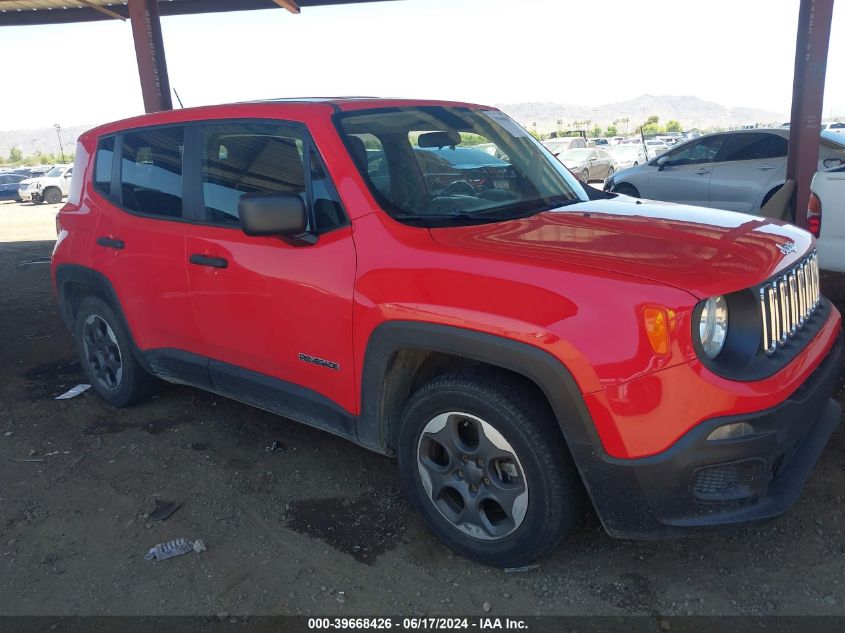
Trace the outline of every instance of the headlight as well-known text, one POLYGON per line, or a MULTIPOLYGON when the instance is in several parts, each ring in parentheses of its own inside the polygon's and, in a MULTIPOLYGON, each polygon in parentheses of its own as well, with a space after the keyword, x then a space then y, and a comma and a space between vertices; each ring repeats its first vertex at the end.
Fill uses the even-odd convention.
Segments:
POLYGON ((700 315, 699 334, 702 347, 708 358, 712 360, 718 356, 724 347, 728 329, 728 309, 726 300, 724 296, 710 297, 705 303, 700 315))

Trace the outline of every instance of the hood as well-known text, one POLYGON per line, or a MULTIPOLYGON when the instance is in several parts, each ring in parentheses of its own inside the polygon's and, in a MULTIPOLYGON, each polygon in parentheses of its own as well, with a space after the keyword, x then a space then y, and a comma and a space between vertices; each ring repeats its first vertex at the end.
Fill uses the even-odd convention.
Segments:
POLYGON ((480 225, 431 229, 433 240, 444 245, 556 262, 565 265, 592 268, 646 279, 685 290, 700 298, 731 292, 756 285, 798 260, 813 246, 813 236, 799 228, 774 220, 738 213, 617 196, 613 199, 589 201, 523 219, 480 225))

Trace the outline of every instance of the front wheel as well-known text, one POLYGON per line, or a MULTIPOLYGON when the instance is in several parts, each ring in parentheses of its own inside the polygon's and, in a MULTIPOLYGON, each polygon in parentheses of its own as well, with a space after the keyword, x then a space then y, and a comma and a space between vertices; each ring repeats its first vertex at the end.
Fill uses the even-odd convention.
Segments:
POLYGON ((585 183, 585 184, 589 182, 589 171, 586 169, 581 172, 581 181, 585 183))
POLYGON ((49 204, 56 204, 60 203, 62 198, 61 191, 55 188, 50 188, 45 191, 44 197, 45 201, 49 204))
POLYGON ((609 178, 613 176, 615 172, 615 170, 612 166, 608 168, 607 178, 609 178))
POLYGON ((483 563, 498 566, 525 565, 545 555, 577 527, 583 514, 584 490, 550 408, 520 378, 479 367, 470 367, 445 373, 420 388, 408 402, 401 421, 398 458, 401 476, 409 497, 435 535, 459 554, 483 563))

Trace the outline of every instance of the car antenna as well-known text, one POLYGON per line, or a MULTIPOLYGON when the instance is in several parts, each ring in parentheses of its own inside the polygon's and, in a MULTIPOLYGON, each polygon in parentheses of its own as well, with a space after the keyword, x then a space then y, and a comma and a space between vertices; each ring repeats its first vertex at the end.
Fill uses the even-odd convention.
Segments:
POLYGON ((178 94, 178 93, 174 87, 173 90, 173 91, 180 106, 180 108, 184 109, 184 107, 178 94))

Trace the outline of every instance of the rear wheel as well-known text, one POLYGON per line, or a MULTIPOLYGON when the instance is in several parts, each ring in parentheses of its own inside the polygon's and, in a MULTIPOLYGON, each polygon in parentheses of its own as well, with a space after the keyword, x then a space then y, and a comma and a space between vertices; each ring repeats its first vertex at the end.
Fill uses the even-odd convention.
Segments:
POLYGON ((610 166, 608 170, 607 178, 610 178, 615 172, 615 171, 614 167, 610 166))
POLYGON ((77 312, 75 324, 75 333, 82 367, 93 388, 102 399, 116 407, 124 407, 141 401, 150 395, 156 379, 146 372, 135 359, 132 352, 130 338, 121 321, 108 304, 96 297, 89 297, 83 300, 77 312))
POLYGON ((589 171, 586 169, 581 172, 581 181, 585 183, 589 183, 589 171))
POLYGON ((61 191, 58 189, 53 187, 46 190, 44 194, 44 200, 49 204, 56 204, 60 203, 62 198, 61 191))
POLYGON ((431 530, 450 547, 462 555, 485 564, 511 566, 527 564, 546 554, 577 527, 583 514, 584 491, 551 409, 539 398, 533 396, 529 385, 512 376, 485 368, 469 367, 443 374, 419 389, 411 398, 402 417, 398 458, 401 476, 407 492, 431 530))

